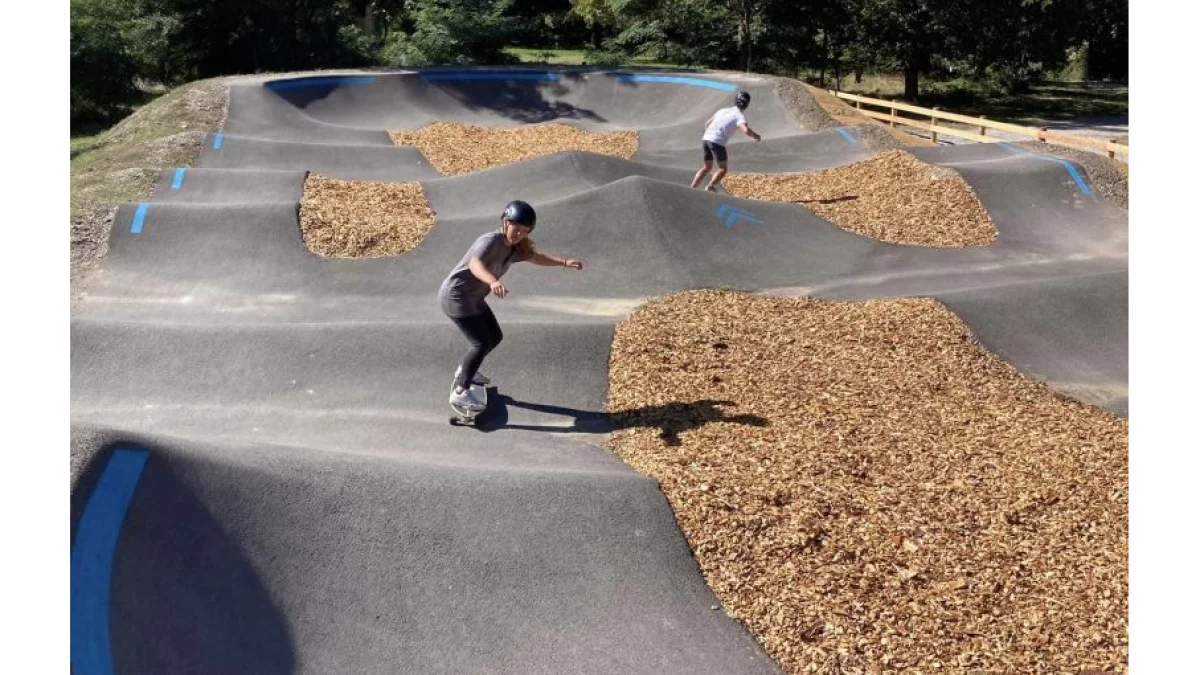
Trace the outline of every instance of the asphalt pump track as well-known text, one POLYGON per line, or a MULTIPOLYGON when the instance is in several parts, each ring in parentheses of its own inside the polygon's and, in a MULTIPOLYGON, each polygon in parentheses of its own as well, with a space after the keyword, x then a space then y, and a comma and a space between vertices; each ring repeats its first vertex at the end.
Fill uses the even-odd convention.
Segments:
POLYGON ((611 427, 603 410, 613 327, 643 299, 692 288, 720 286, 846 300, 922 295, 939 298, 971 326, 983 344, 1019 369, 1070 396, 1124 415, 1127 407, 1127 213, 1104 202, 1073 163, 1002 144, 911 149, 920 159, 956 169, 970 183, 1000 231, 990 247, 946 249, 886 244, 850 233, 798 207, 690 190, 703 120, 741 88, 753 94, 750 117, 763 142, 733 141, 730 158, 736 172, 805 172, 851 163, 872 156, 852 127, 813 132, 796 124, 765 77, 482 69, 245 79, 231 86, 227 120, 192 167, 164 171, 151 201, 119 207, 107 257, 72 319, 72 664, 75 673, 770 673, 778 670, 745 630, 718 608, 660 490, 601 446, 611 427), (436 306, 437 286, 474 238, 495 227, 502 205, 516 197, 539 209, 538 246, 585 260, 585 273, 517 265, 505 279, 514 294, 494 304, 507 338, 485 368, 497 384, 479 430, 449 427, 446 394, 465 342, 436 306), (301 241, 296 212, 308 172, 343 179, 421 181, 438 220, 428 237, 411 253, 382 259, 336 260, 312 255, 301 241), (386 130, 415 129, 435 120, 501 126, 560 122, 591 131, 635 129, 641 142, 631 161, 572 151, 455 177, 441 177, 417 148, 393 146, 386 130))

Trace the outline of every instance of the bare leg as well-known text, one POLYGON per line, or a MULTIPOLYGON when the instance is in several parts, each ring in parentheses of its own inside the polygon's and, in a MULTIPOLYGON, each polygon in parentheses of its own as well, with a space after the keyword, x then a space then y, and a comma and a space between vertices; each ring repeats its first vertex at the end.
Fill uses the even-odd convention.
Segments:
POLYGON ((712 168, 712 164, 711 160, 705 160, 703 166, 695 175, 691 183, 690 187, 694 189, 712 168))
POLYGON ((706 189, 713 190, 719 185, 721 180, 723 179, 727 172, 727 162, 723 161, 719 161, 717 170, 713 175, 706 189))

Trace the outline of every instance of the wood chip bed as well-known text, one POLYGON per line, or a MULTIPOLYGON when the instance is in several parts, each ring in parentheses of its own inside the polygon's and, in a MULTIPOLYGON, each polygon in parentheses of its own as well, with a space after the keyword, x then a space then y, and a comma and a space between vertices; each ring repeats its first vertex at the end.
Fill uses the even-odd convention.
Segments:
POLYGON ((982 246, 993 242, 997 235, 996 227, 969 185, 953 170, 928 164, 901 150, 892 150, 866 160, 849 165, 807 174, 738 174, 727 177, 723 183, 728 193, 744 198, 795 203, 854 233, 891 243, 940 247, 982 246))
POLYGON ((771 298, 724 291, 694 291, 644 305, 617 328, 612 348, 608 408, 618 421, 611 448, 637 471, 658 479, 711 587, 732 616, 742 621, 787 673, 1039 673, 1124 672, 1127 667, 1128 425, 1123 419, 1058 395, 982 349, 956 315, 932 299, 844 302, 771 298))
POLYGON ((303 241, 310 250, 321 256, 340 258, 379 257, 399 254, 412 250, 427 236, 434 222, 435 213, 426 199, 422 186, 417 182, 397 183, 337 180, 313 174, 306 179, 299 216, 303 241))
POLYGON ((458 175, 568 150, 585 151, 630 159, 638 148, 638 134, 632 131, 586 132, 564 124, 556 123, 505 128, 486 127, 453 123, 437 122, 415 131, 389 131, 394 144, 415 146, 425 155, 439 172, 446 175, 458 175))

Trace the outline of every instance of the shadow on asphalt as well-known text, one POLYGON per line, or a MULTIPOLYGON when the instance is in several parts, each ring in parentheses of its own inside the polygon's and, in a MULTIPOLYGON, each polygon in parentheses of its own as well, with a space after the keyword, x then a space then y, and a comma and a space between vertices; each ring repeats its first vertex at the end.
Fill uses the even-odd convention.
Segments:
POLYGON ((660 438, 670 447, 680 446, 679 434, 715 422, 725 422, 760 427, 768 426, 768 420, 760 416, 747 414, 728 415, 724 409, 736 405, 733 401, 717 400, 702 400, 636 408, 608 413, 519 400, 498 393, 494 388, 489 388, 489 399, 493 402, 481 417, 477 429, 485 432, 506 429, 553 432, 607 433, 623 429, 639 427, 658 428, 660 438), (571 426, 555 425, 512 424, 508 422, 510 408, 529 410, 544 414, 569 418, 571 426))
MULTIPOLYGON (((195 481, 222 481, 220 465, 144 444, 118 443, 99 451, 72 497, 73 511, 82 513, 84 502, 91 498, 97 477, 109 459, 113 446, 139 447, 150 452, 120 530, 111 570, 109 615, 112 673, 259 673, 265 675, 288 675, 296 670, 296 656, 288 625, 241 544, 196 492, 195 481)), ((90 635, 72 634, 72 640, 88 640, 90 635)), ((86 632, 92 627, 82 624, 72 628, 86 632)))

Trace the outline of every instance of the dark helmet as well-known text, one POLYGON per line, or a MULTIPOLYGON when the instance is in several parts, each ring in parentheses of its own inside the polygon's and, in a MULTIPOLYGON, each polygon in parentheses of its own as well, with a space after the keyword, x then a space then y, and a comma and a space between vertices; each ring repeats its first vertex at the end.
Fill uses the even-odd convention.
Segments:
POLYGON ((513 223, 525 226, 532 230, 536 224, 536 213, 532 206, 525 201, 517 200, 513 200, 505 207, 502 218, 513 223))
POLYGON ((741 90, 735 97, 735 106, 741 110, 744 110, 748 107, 751 97, 749 93, 741 90))

